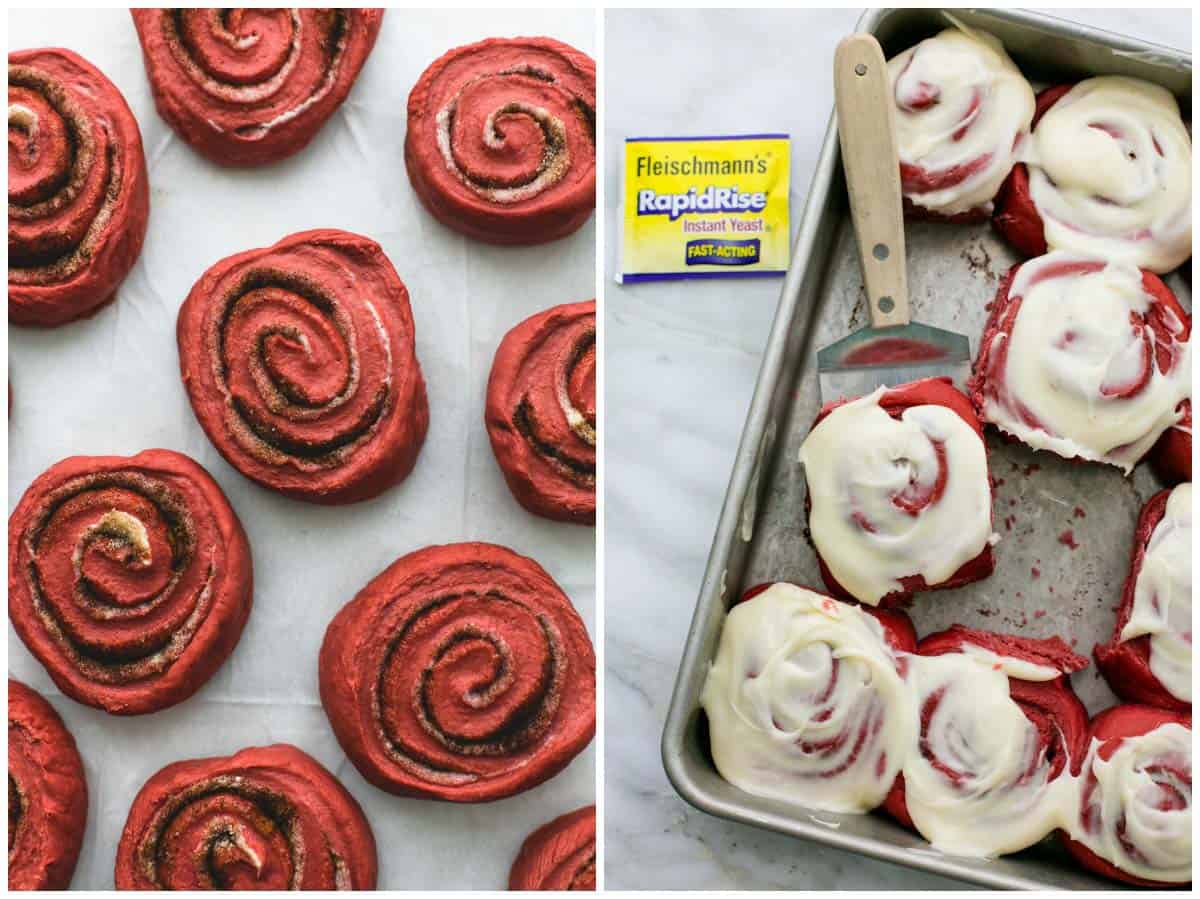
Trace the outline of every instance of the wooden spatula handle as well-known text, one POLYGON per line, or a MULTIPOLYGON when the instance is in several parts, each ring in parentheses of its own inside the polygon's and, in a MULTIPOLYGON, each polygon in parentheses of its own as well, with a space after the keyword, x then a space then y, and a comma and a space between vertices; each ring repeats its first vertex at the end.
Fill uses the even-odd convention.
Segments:
POLYGON ((909 324, 910 318, 906 271, 904 226, 898 156, 890 82, 881 46, 871 34, 852 34, 841 41, 836 50, 834 67, 835 91, 840 144, 872 324, 877 327, 909 324))

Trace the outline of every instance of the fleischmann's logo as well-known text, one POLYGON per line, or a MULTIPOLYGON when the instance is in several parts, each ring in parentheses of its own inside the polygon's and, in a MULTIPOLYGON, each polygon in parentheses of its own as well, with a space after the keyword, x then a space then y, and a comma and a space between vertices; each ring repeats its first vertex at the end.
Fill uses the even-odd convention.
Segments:
POLYGON ((769 168, 768 161, 764 156, 757 154, 751 157, 728 159, 704 159, 696 155, 682 159, 674 159, 669 156, 658 158, 651 155, 639 155, 636 160, 636 177, 651 176, 680 176, 689 177, 698 176, 767 174, 769 168))
POLYGON ((637 193, 637 215, 668 215, 672 222, 684 214, 697 214, 761 212, 767 207, 767 194, 763 192, 742 192, 737 187, 723 188, 710 186, 700 192, 694 187, 683 193, 658 193, 651 189, 640 189, 637 193))

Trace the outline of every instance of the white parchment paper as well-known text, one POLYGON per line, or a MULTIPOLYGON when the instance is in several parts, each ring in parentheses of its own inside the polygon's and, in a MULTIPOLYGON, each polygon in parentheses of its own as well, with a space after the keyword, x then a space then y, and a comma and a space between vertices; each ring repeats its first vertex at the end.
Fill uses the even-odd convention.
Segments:
POLYGON ((544 307, 594 296, 594 222, 564 240, 534 248, 495 248, 473 242, 441 226, 427 214, 409 185, 403 161, 407 94, 424 68, 447 49, 490 36, 549 35, 595 55, 595 14, 587 10, 388 11, 376 45, 347 101, 303 152, 278 164, 251 170, 226 170, 207 162, 174 135, 154 109, 134 28, 127 10, 12 11, 9 49, 64 45, 98 66, 122 91, 141 127, 152 188, 149 230, 141 257, 112 304, 90 319, 50 331, 10 328, 9 347, 14 402, 9 427, 9 510, 36 476, 66 455, 131 454, 156 446, 183 452, 203 464, 221 485, 249 534, 254 560, 254 610, 234 654, 196 696, 173 708, 140 718, 116 718, 63 697, 9 627, 9 672, 49 697, 75 735, 85 762, 90 793, 89 821, 73 888, 112 889, 116 845, 132 799, 146 779, 167 763, 281 741, 298 745, 334 772, 362 804, 378 841, 381 889, 505 888, 509 866, 526 834, 553 817, 595 800, 594 746, 546 784, 511 799, 476 807, 401 799, 368 785, 341 752, 318 701, 316 656, 328 621, 360 588, 397 557, 428 544, 477 539, 504 544, 542 564, 566 591, 594 634, 594 529, 535 519, 513 500, 493 459, 483 422, 484 390, 494 350, 507 329, 544 307), (213 263, 237 251, 270 245, 288 233, 336 226, 380 241, 411 293, 420 362, 428 385, 432 424, 415 469, 407 481, 370 502, 324 509, 287 499, 252 484, 221 460, 195 421, 180 380, 175 339, 176 312, 195 281, 213 263))

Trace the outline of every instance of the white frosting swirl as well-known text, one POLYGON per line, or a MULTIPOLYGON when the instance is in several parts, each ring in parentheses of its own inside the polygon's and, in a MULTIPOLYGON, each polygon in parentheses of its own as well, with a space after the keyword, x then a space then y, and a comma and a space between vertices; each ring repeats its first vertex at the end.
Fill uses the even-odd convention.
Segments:
POLYGON ((1150 635, 1149 665, 1152 673, 1172 696, 1190 704, 1192 698, 1191 667, 1192 597, 1192 492, 1190 482, 1174 488, 1169 496, 1164 515, 1151 534, 1135 584, 1134 600, 1130 616, 1120 635, 1121 643, 1145 635, 1150 635))
POLYGON ((734 607, 726 618, 718 652, 708 674, 701 700, 708 715, 713 758, 723 778, 749 793, 826 811, 865 812, 882 803, 914 738, 916 721, 895 656, 884 639, 881 623, 858 608, 790 584, 775 584, 759 595, 734 607))
POLYGON ((910 184, 904 193, 913 203, 944 216, 989 206, 1016 161, 1018 147, 1028 136, 1035 107, 1034 91, 995 37, 982 31, 950 28, 894 57, 888 64, 895 104, 897 141, 901 163, 917 167, 934 178, 928 189, 912 190, 910 184))
POLYGON ((837 582, 858 600, 875 606, 885 595, 903 591, 902 577, 921 576, 931 586, 950 578, 962 565, 982 553, 992 539, 991 496, 985 447, 979 435, 953 411, 941 405, 910 406, 897 420, 879 405, 884 388, 835 409, 812 430, 801 447, 799 459, 804 464, 811 506, 809 525, 815 547, 837 582))
POLYGON ((1072 780, 1076 787, 1069 800, 1064 826, 1073 838, 1124 872, 1144 879, 1168 883, 1185 883, 1191 880, 1192 835, 1191 818, 1191 730, 1175 722, 1161 725, 1143 736, 1125 738, 1106 761, 1099 756, 1100 741, 1093 741, 1080 778, 1072 780))
POLYGON ((1031 846, 1056 829, 1059 818, 1059 779, 1051 778, 1051 765, 1037 730, 1009 694, 1009 677, 1046 682, 1064 673, 1052 667, 1000 656, 968 643, 960 653, 909 657, 908 682, 913 709, 932 709, 921 730, 920 745, 907 753, 903 766, 907 810, 918 831, 937 849, 955 855, 989 857, 1012 852, 1031 846))
POLYGON ((1173 94, 1156 84, 1121 76, 1102 76, 1081 81, 1057 101, 1039 121, 1021 159, 1028 164, 1031 197, 1042 218, 1048 248, 1073 251, 1162 273, 1174 269, 1191 256, 1191 142, 1173 94))
POLYGON ((1130 264, 1111 262, 1105 265, 1087 257, 1056 251, 1023 264, 1010 287, 1010 296, 1022 300, 1010 334, 997 334, 988 352, 994 360, 1005 356, 1002 369, 986 371, 990 389, 985 391, 982 417, 1035 449, 1051 450, 1061 456, 1109 463, 1129 472, 1164 431, 1182 418, 1176 407, 1190 395, 1190 344, 1179 340, 1182 323, 1169 314, 1166 326, 1147 319, 1142 326, 1131 326, 1131 318, 1144 319, 1154 300, 1144 289, 1141 272, 1130 264), (1170 347, 1174 362, 1164 374, 1154 358, 1154 343, 1170 347), (1125 395, 1138 382, 1148 365, 1147 383, 1125 395))

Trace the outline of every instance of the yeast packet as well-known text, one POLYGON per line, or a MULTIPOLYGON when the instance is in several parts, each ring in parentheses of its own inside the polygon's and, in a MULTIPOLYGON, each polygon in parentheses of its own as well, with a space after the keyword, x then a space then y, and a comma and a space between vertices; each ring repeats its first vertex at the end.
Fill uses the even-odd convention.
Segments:
POLYGON ((775 276, 785 275, 789 260, 789 194, 790 158, 789 137, 785 134, 758 134, 737 136, 626 138, 621 220, 620 259, 616 281, 623 283, 696 278, 775 276))

